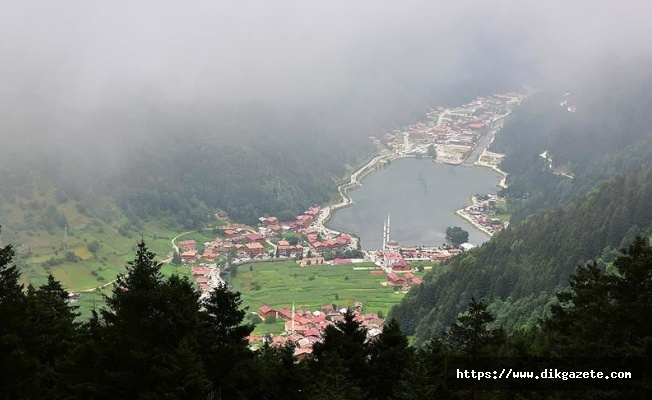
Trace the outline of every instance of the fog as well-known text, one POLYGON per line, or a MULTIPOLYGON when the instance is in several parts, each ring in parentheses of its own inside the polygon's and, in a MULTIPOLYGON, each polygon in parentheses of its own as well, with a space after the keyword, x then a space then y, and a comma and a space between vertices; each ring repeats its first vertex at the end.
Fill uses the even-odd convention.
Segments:
POLYGON ((380 113, 411 97, 436 98, 438 89, 460 83, 497 82, 517 89, 570 82, 596 74, 606 65, 646 69, 650 57, 652 28, 648 20, 652 7, 648 2, 564 1, 400 1, 251 1, 236 2, 86 1, 6 1, 0 7, 0 102, 0 136, 4 150, 49 148, 53 152, 83 143, 107 147, 153 129, 137 129, 139 119, 182 108, 236 109, 252 104, 268 104, 280 110, 329 105, 339 110, 364 105, 368 113, 380 113))

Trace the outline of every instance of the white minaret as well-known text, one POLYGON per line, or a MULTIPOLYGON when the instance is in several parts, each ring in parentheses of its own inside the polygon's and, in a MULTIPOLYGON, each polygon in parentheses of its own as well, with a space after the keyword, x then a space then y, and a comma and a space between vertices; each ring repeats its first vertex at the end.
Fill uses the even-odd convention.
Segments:
POLYGON ((294 334, 295 328, 295 304, 293 301, 292 310, 291 328, 291 334, 294 334))
POLYGON ((386 240, 387 226, 387 222, 385 219, 383 227, 383 235, 382 233, 383 238, 383 242, 381 250, 384 254, 386 247, 386 240))
POLYGON ((388 214, 387 221, 387 233, 386 238, 389 243, 390 237, 390 214, 388 214))

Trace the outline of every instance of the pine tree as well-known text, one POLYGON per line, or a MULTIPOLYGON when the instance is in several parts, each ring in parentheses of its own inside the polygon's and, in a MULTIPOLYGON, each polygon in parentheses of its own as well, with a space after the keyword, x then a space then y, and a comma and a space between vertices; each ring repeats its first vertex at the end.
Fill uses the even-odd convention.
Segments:
POLYGON ((14 254, 14 250, 10 244, 0 248, 0 386, 3 398, 13 398, 18 380, 18 373, 24 366, 20 352, 22 338, 19 332, 22 317, 24 313, 26 300, 23 290, 23 285, 19 283, 20 273, 15 265, 11 265, 14 254))
POLYGON ((409 373, 403 374, 399 382, 395 391, 395 398, 405 400, 416 400, 436 398, 437 399, 447 399, 452 397, 446 387, 446 357, 449 355, 442 341, 438 339, 426 342, 423 346, 417 348, 406 369, 409 373))
POLYGON ((243 324, 246 311, 241 308, 242 301, 238 292, 231 292, 222 284, 212 290, 207 298, 203 299, 201 303, 199 342, 202 350, 201 354, 207 376, 213 386, 214 393, 229 398, 236 397, 246 384, 250 377, 247 369, 253 357, 252 353, 248 348, 247 336, 253 331, 253 325, 243 324))
POLYGON ((365 380, 368 376, 367 358, 368 350, 366 343, 367 330, 355 319, 356 315, 350 308, 343 315, 344 319, 326 327, 323 333, 323 341, 314 344, 313 349, 314 360, 316 369, 323 369, 327 361, 334 358, 340 361, 344 369, 344 375, 349 378, 354 386, 362 387, 365 380))
POLYGON ((373 339, 369 346, 369 378, 365 381, 370 397, 376 399, 385 399, 392 398, 395 388, 405 372, 412 355, 412 349, 408 347, 408 342, 407 338, 401 331, 398 323, 396 319, 392 319, 383 326, 383 332, 373 339))
POLYGON ((649 355, 649 343, 652 343, 652 325, 650 314, 652 307, 652 248, 643 237, 636 237, 628 248, 621 250, 622 254, 613 262, 618 274, 607 274, 594 261, 578 268, 576 272, 570 279, 570 288, 557 294, 558 304, 551 307, 551 316, 543 321, 543 335, 546 346, 552 355, 567 355, 583 356, 587 354, 598 356, 649 355))
POLYGON ((496 319, 487 309, 487 304, 484 300, 478 301, 473 297, 470 302, 467 311, 459 315, 456 320, 448 329, 444 335, 444 340, 452 351, 461 355, 474 357, 489 356, 496 356, 504 340, 505 336, 504 331, 500 328, 493 329, 488 326, 496 319))
POLYGON ((78 315, 75 311, 77 307, 68 304, 68 294, 53 276, 49 274, 47 283, 36 289, 30 285, 27 291, 25 313, 22 318, 22 325, 20 330, 22 338, 22 354, 23 362, 27 364, 27 372, 20 381, 18 390, 20 398, 59 398, 69 396, 71 391, 68 370, 74 363, 72 356, 73 349, 77 348, 79 336, 75 319, 78 315))
POLYGON ((198 354, 199 313, 198 294, 188 280, 173 276, 164 281, 160 271, 161 264, 155 261, 155 255, 147 249, 146 244, 141 239, 134 261, 127 264, 127 272, 118 276, 111 296, 106 299, 109 309, 102 310, 102 317, 106 326, 102 340, 103 346, 99 373, 103 374, 102 397, 117 398, 162 398, 174 392, 174 398, 196 398, 207 392, 209 383, 205 378, 198 354), (186 367, 191 364, 198 367, 191 370, 186 367))

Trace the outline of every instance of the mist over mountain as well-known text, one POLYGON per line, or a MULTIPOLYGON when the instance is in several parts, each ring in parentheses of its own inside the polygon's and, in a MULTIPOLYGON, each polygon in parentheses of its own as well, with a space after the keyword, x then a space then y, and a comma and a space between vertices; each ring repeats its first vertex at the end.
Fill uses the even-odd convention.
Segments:
MULTIPOLYGON (((370 1, 310 3, 252 1, 240 4, 203 2, 182 5, 164 2, 112 3, 74 1, 56 5, 28 2, 11 2, 3 7, 0 48, 6 60, 0 65, 3 149, 26 149, 68 154, 100 148, 110 160, 139 140, 146 143, 164 133, 151 123, 172 110, 188 115, 195 108, 210 110, 217 122, 233 110, 248 110, 257 105, 288 111, 293 116, 310 109, 322 125, 331 125, 349 108, 363 120, 376 119, 386 126, 385 118, 400 121, 406 110, 449 101, 446 92, 465 85, 472 88, 467 97, 507 84, 517 87, 570 80, 579 74, 584 77, 609 62, 647 60, 650 52, 645 43, 649 29, 640 12, 643 2, 634 1, 623 7, 584 1, 568 4, 564 2, 444 2, 410 1, 397 4, 370 1), (334 111, 328 119, 316 116, 323 107, 334 111)), ((264 117, 245 111, 235 120, 255 119, 264 123, 264 117)), ((290 135, 312 135, 310 129, 290 135)), ((378 127, 366 124, 362 127, 371 130, 378 127)), ((348 134, 369 135, 356 130, 348 134)))

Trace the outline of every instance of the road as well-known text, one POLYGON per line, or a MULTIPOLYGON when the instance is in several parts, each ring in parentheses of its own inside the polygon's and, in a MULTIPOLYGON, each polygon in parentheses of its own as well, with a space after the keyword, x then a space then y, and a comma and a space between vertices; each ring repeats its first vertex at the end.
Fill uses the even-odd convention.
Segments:
POLYGON ((496 133, 499 129, 496 125, 496 123, 507 116, 509 114, 506 114, 495 119, 491 123, 491 132, 483 136, 466 158, 463 162, 463 164, 468 165, 472 165, 476 164, 479 159, 481 154, 485 151, 493 140, 496 133))

